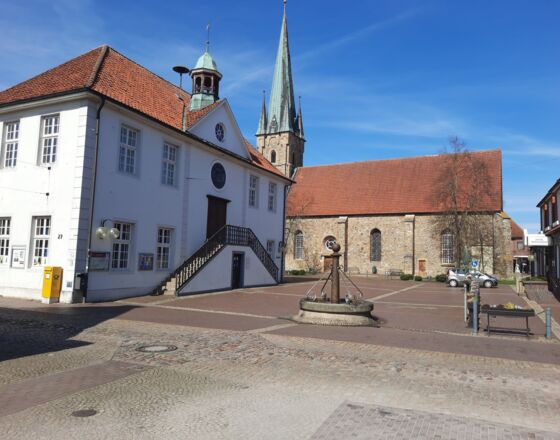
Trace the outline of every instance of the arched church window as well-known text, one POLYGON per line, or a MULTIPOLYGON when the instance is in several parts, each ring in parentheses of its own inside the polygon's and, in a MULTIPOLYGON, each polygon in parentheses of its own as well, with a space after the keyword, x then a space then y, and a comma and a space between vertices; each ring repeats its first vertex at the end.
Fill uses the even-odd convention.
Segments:
POLYGON ((295 235, 294 236, 294 259, 299 260, 305 259, 304 258, 304 236, 302 231, 296 231, 295 235))
POLYGON ((373 229, 370 234, 370 257, 371 261, 381 261, 382 242, 381 241, 381 231, 377 229, 373 229))
POLYGON ((328 236, 324 238, 323 242, 325 247, 328 251, 332 251, 332 248, 335 243, 336 245, 336 238, 332 236, 328 236))
POLYGON ((276 152, 273 150, 272 149, 270 156, 270 162, 274 164, 276 161, 276 152))
POLYGON ((455 242, 453 233, 448 229, 447 229, 442 232, 441 237, 441 264, 452 264, 454 261, 454 252, 455 242))
POLYGON ((297 165, 295 161, 295 154, 296 153, 292 152, 291 157, 291 162, 294 166, 298 166, 297 165))

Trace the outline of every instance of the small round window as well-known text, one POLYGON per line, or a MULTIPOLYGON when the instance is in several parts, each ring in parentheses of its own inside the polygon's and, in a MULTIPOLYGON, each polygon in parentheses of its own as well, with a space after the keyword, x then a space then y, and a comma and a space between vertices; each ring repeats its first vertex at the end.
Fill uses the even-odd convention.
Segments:
POLYGON ((327 250, 332 251, 332 248, 335 243, 336 243, 336 239, 332 236, 327 236, 324 240, 324 245, 327 250))
POLYGON ((216 123, 215 129, 216 139, 217 137, 218 141, 223 142, 225 134, 225 129, 223 124, 222 123, 218 123, 217 125, 216 123))
POLYGON ((220 163, 216 163, 212 166, 211 173, 211 179, 214 186, 218 189, 219 189, 223 188, 226 182, 226 173, 224 168, 222 164, 220 163))

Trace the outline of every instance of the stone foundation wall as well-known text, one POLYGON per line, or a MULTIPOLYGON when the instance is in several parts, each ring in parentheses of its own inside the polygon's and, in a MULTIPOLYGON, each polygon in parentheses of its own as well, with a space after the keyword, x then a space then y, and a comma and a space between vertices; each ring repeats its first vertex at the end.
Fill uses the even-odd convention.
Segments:
MULTIPOLYGON (((324 239, 329 236, 333 236, 341 246, 345 258, 341 258, 341 262, 350 272, 372 273, 374 266, 380 275, 391 269, 395 269, 425 277, 444 273, 455 264, 441 264, 441 254, 440 231, 436 231, 435 217, 428 215, 396 215, 388 216, 330 217, 287 219, 290 232, 287 237, 286 258, 286 270, 299 269, 321 271, 328 267, 323 255, 330 255, 324 244, 324 239), (372 261, 370 253, 370 234, 373 229, 381 230, 381 261, 372 261), (297 229, 304 233, 304 260, 294 260, 293 237, 297 229)), ((497 215, 487 214, 484 220, 494 224, 494 232, 491 242, 485 242, 482 249, 484 259, 478 255, 480 247, 474 245, 471 249, 473 257, 484 260, 484 271, 495 274, 502 278, 512 278, 511 229, 510 221, 497 215)))

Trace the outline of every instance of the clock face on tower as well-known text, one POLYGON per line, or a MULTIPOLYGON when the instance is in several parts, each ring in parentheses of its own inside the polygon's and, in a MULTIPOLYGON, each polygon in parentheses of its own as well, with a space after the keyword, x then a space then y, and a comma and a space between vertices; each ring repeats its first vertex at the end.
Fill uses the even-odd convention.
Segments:
POLYGON ((211 173, 211 179, 214 186, 218 189, 220 189, 224 187, 226 180, 226 175, 225 170, 222 164, 218 163, 216 163, 212 166, 211 173))

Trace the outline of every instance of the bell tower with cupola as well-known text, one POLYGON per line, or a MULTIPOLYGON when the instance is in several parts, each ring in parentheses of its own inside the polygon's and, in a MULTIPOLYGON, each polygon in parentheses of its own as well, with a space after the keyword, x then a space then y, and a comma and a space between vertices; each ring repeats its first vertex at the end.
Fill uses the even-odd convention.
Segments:
POLYGON ((304 143, 305 144, 301 106, 299 102, 299 109, 296 111, 288 37, 286 10, 286 0, 284 0, 284 10, 278 50, 275 65, 268 110, 266 106, 266 100, 264 96, 261 111, 258 128, 256 135, 258 149, 278 170, 288 177, 292 176, 296 168, 303 166, 304 143))
POLYGON ((209 41, 207 41, 205 52, 198 60, 195 66, 190 73, 192 80, 192 93, 189 107, 190 111, 195 111, 200 110, 216 102, 219 98, 219 85, 222 75, 218 70, 216 63, 209 52, 209 41))

